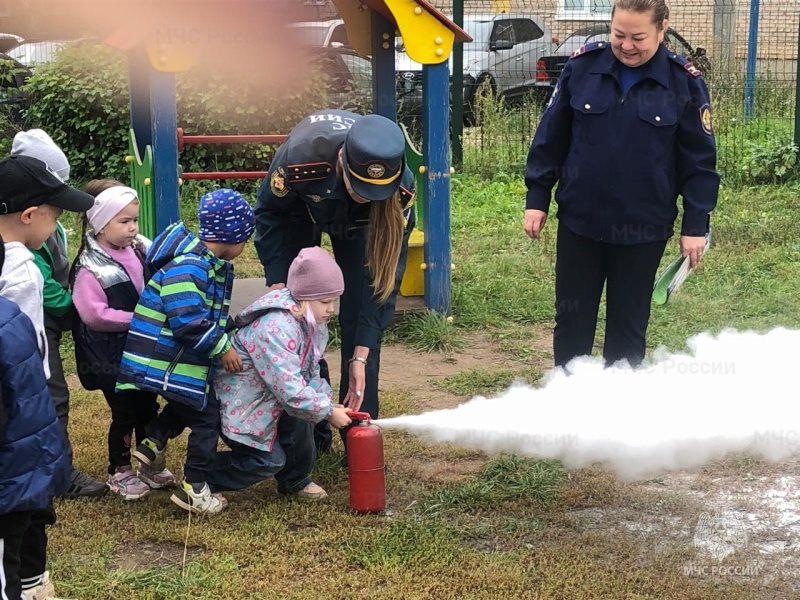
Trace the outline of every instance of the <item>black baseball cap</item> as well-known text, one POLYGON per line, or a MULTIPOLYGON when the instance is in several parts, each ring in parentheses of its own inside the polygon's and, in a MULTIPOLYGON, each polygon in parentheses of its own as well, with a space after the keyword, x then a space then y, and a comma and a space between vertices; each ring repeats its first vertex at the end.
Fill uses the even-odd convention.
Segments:
POLYGON ((29 208, 45 204, 73 212, 85 212, 93 206, 95 200, 93 196, 65 184, 53 173, 49 170, 44 162, 28 156, 15 155, 0 161, 0 215, 23 212, 29 208))
POLYGON ((372 114, 357 118, 347 134, 343 148, 342 159, 343 166, 347 173, 353 191, 363 198, 372 201, 381 201, 389 199, 399 188, 405 164, 405 137, 397 124, 386 117, 372 114))

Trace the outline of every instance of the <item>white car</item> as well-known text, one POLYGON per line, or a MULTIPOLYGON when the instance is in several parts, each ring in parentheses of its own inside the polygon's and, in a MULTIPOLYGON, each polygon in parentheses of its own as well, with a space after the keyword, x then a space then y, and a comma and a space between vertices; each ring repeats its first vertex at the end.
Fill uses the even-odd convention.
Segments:
MULTIPOLYGON (((464 93, 465 119, 471 121, 471 109, 476 91, 485 82, 490 88, 492 93, 505 97, 509 100, 516 100, 516 92, 523 88, 523 83, 535 77, 538 59, 552 53, 557 44, 543 18, 531 14, 498 13, 494 14, 468 14, 464 16, 463 29, 475 40, 463 46, 464 93)), ((421 66, 405 54, 402 40, 398 38, 396 46, 397 50, 396 69, 408 87, 421 84, 421 66)), ((452 75, 452 55, 449 64, 452 75)))

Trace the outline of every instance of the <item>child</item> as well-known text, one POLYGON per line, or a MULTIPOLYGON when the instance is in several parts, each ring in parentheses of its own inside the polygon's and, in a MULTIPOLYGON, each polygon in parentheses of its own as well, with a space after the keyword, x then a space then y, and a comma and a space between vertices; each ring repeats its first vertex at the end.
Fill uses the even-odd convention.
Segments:
MULTIPOLYGON (((71 330, 74 311, 71 295, 68 288, 70 265, 67 253, 67 242, 65 230, 58 221, 57 228, 40 249, 31 249, 35 262, 41 273, 44 281, 43 297, 44 323, 48 346, 48 365, 50 373, 48 387, 65 437, 69 461, 73 463, 73 450, 68 433, 69 409, 70 394, 64 373, 60 350, 62 332, 71 330)), ((45 163, 49 171, 65 183, 69 180, 70 166, 64 153, 45 131, 38 128, 16 133, 12 143, 11 155, 27 156, 38 159, 45 163)), ((70 486, 64 497, 70 498, 103 496, 108 490, 105 483, 95 480, 73 466, 70 486)))
POLYGON ((43 297, 43 276, 36 266, 30 248, 39 249, 56 229, 58 218, 63 210, 84 212, 93 206, 94 199, 89 195, 65 184, 47 168, 46 164, 37 159, 26 156, 12 156, 0 161, 0 235, 5 241, 5 262, 0 279, 0 295, 16 303, 33 322, 46 376, 50 376, 47 359, 48 348, 44 324, 43 297))
MULTIPOLYGON (((29 318, 21 313, 18 306, 5 298, 0 298, 0 488, 3 496, 0 505, 0 598, 27 599, 52 598, 54 590, 46 568, 47 546, 46 525, 55 523, 56 515, 52 505, 53 496, 65 491, 69 485, 70 467, 63 436, 48 389, 35 331, 29 318)), ((0 238, 0 270, 4 261, 4 245, 0 238)))
POLYGON ((167 404, 148 430, 148 438, 138 445, 133 455, 144 464, 151 465, 162 456, 167 440, 180 434, 186 427, 190 428, 183 481, 170 500, 196 513, 219 513, 228 503, 220 495, 212 495, 206 481, 206 473, 214 457, 219 436, 219 403, 210 385, 212 364, 217 357, 227 372, 235 372, 241 369, 241 361, 226 332, 234 273, 231 261, 240 255, 255 226, 252 208, 238 192, 222 188, 202 197, 198 210, 199 234, 195 237, 182 222, 172 225, 157 237, 147 255, 145 266, 146 285, 135 311, 125 348, 118 378, 117 390, 138 389, 157 393, 167 399, 167 404))
POLYGON ((88 390, 101 389, 111 411, 111 422, 108 434, 108 489, 126 500, 137 500, 147 495, 151 490, 175 484, 174 477, 164 464, 142 465, 136 474, 131 465, 131 439, 134 432, 139 443, 146 437, 145 427, 155 419, 159 409, 156 394, 138 390, 115 391, 115 385, 129 326, 144 284, 143 265, 149 241, 138 235, 139 201, 135 191, 112 180, 90 182, 86 187, 96 193, 95 204, 86 214, 82 246, 75 261, 73 296, 78 315, 73 331, 77 368, 82 385, 88 390))
POLYGON ((221 369, 216 369, 214 385, 221 407, 222 438, 232 451, 218 452, 206 478, 213 492, 240 489, 272 476, 276 477, 279 492, 313 500, 325 499, 327 493, 310 479, 316 457, 312 425, 326 418, 335 428, 342 428, 351 422, 343 405, 332 404, 332 389, 320 375, 319 362, 328 340, 327 320, 333 313, 335 303, 345 288, 342 271, 329 253, 318 247, 304 248, 290 265, 286 288, 269 292, 237 316, 233 345, 243 362, 243 371, 228 375, 221 369))

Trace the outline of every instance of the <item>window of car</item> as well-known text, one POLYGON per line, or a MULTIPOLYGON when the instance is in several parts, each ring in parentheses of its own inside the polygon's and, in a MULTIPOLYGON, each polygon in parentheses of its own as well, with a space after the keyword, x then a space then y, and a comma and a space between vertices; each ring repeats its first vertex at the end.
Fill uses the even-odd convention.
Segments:
POLYGON ((688 56, 692 55, 692 49, 669 28, 665 33, 664 42, 667 48, 684 56, 688 56))
POLYGON ((494 27, 490 38, 490 42, 496 42, 501 41, 515 43, 514 34, 513 20, 499 20, 495 22, 494 27))
POLYGON ((330 38, 330 45, 339 44, 348 48, 350 45, 345 25, 341 24, 336 26, 333 31, 330 38))
POLYGON ((519 18, 512 21, 513 24, 515 43, 521 43, 533 41, 543 37, 544 33, 540 27, 531 19, 519 18))

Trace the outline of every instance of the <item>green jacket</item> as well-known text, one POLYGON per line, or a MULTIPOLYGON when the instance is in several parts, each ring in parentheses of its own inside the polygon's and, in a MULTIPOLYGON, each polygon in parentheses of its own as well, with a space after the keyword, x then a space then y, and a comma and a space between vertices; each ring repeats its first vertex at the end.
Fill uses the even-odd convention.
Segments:
POLYGON ((72 296, 68 289, 69 269, 69 261, 66 246, 66 234, 62 225, 57 222, 57 229, 39 250, 31 249, 35 263, 41 272, 44 280, 43 304, 45 315, 57 318, 62 317, 70 313, 72 309, 72 296))

